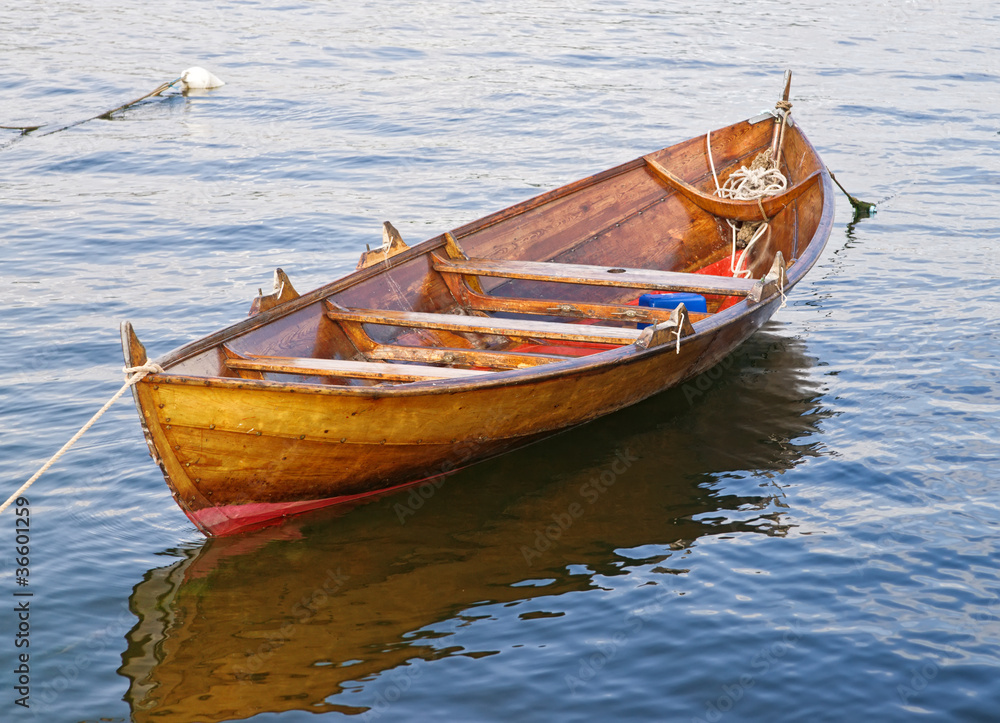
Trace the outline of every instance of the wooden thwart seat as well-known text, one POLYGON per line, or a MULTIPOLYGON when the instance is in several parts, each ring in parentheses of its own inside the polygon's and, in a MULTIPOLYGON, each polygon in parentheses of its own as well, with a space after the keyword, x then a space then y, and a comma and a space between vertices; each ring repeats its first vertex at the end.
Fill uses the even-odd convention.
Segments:
POLYGON ((490 350, 374 344, 363 352, 366 356, 376 360, 450 364, 456 364, 502 370, 523 368, 563 361, 573 358, 559 355, 498 350, 490 350))
POLYGON ((446 259, 435 255, 434 268, 438 271, 444 273, 521 279, 640 289, 655 291, 683 291, 704 294, 747 296, 753 291, 755 280, 656 270, 526 261, 474 259, 446 259))
MULTIPOLYGON (((369 358, 384 361, 366 361, 258 355, 237 352, 226 344, 221 347, 230 369, 259 378, 262 373, 276 373, 405 382, 463 378, 493 373, 492 369, 516 369, 564 361, 569 357, 512 351, 407 346, 375 343, 365 335, 363 353, 369 358), (415 362, 422 362, 486 367, 488 369, 466 369, 449 366, 430 366, 415 362)), ((597 343, 622 346, 634 343, 643 350, 695 333, 683 308, 672 311, 672 319, 643 330, 592 325, 405 311, 346 309, 326 301, 327 317, 349 326, 356 326, 356 337, 362 323, 498 335, 516 338, 539 338, 549 340, 597 343)))
MULTIPOLYGON (((448 346, 416 346, 396 344, 381 344, 372 339, 365 330, 362 322, 338 318, 338 323, 361 354, 372 360, 400 361, 470 366, 502 370, 522 368, 562 361, 570 357, 549 354, 527 353, 498 349, 484 349, 448 346)), ((327 299, 324 307, 335 312, 348 312, 349 310, 327 299)))
POLYGON ((512 337, 521 337, 625 345, 634 343, 640 336, 639 329, 527 320, 502 319, 490 317, 384 310, 340 309, 328 307, 327 316, 332 320, 405 327, 479 333, 512 337))
POLYGON ((311 358, 268 356, 247 356, 240 358, 229 358, 226 363, 231 369, 261 372, 284 373, 311 376, 331 376, 407 382, 437 379, 454 379, 492 373, 485 371, 404 364, 311 358))
MULTIPOLYGON (((455 275, 444 275, 449 288, 464 308, 476 311, 496 312, 561 317, 565 318, 607 320, 654 324, 671 318, 671 310, 634 305, 601 303, 495 296, 477 292, 466 284, 466 278, 455 275)), ((695 322, 710 318, 710 313, 688 312, 690 321, 695 322)))

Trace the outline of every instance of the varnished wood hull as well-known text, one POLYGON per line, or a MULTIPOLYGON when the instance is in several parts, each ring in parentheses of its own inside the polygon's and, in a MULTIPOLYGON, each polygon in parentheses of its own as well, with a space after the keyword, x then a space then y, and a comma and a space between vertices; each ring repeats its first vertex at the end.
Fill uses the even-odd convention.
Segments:
MULTIPOLYGON (((470 357, 492 360, 539 339, 517 331, 498 338, 496 334, 414 330, 380 322, 352 327, 337 308, 402 309, 414 317, 431 311, 445 318, 481 322, 488 313, 468 308, 468 298, 434 259, 456 245, 475 258, 618 266, 688 273, 726 256, 729 226, 666 183, 640 159, 505 210, 409 249, 305 295, 284 298, 249 319, 157 359, 166 372, 149 376, 133 388, 149 446, 181 508, 206 535, 227 534, 321 506, 351 501, 444 474, 634 404, 715 365, 771 317, 782 299, 770 286, 758 302, 748 298, 698 319, 678 344, 619 343, 587 356, 547 358, 536 366, 486 371, 469 362, 460 366, 485 373, 388 385, 375 379, 289 373, 288 361, 355 370, 359 357, 380 375, 385 363, 370 363, 387 349, 413 354, 454 348, 470 357), (281 366, 253 365, 256 358, 287 360, 281 366)), ((767 245, 750 257, 755 279, 763 276, 780 251, 792 261, 779 289, 786 294, 819 257, 833 221, 830 179, 805 137, 796 129, 788 135, 789 180, 806 179, 772 219, 767 245)), ((620 310, 639 290, 586 284, 560 284, 523 276, 477 277, 470 285, 493 303, 528 309, 533 299, 556 299, 565 306, 589 304, 620 310)), ((742 123, 717 132, 716 161, 731 169, 767 144, 771 130, 742 123)), ((690 184, 706 185, 703 137, 651 154, 690 184)), ((128 327, 122 337, 128 363, 144 363, 146 353, 128 327)), ((635 329, 635 325, 611 321, 600 327, 559 325, 561 329, 635 329)), ((391 368, 429 373, 435 368, 398 364, 391 368)))

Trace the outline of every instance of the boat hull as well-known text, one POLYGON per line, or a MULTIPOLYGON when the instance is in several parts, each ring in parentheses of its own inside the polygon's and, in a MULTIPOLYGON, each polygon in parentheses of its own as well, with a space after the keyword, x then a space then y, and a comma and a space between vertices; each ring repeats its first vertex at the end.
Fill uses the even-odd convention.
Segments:
MULTIPOLYGON (((359 271, 299 297, 277 288, 272 302, 255 304, 257 315, 157 359, 166 372, 149 375, 132 388, 148 444, 179 506, 205 535, 223 535, 273 522, 310 509, 348 503, 426 481, 523 446, 629 406, 683 382, 717 364, 766 322, 821 255, 833 223, 832 182, 810 143, 796 127, 788 133, 785 156, 796 160, 789 172, 794 191, 772 203, 769 231, 746 265, 757 280, 784 257, 791 263, 754 299, 747 281, 710 276, 729 254, 730 227, 717 208, 701 209, 713 174, 704 157, 705 139, 692 139, 519 204, 376 262, 363 258, 359 271), (447 368, 376 363, 384 351, 451 353, 496 364, 503 354, 518 355, 556 327, 564 339, 580 330, 620 338, 639 332, 621 320, 638 292, 604 270, 732 288, 745 298, 707 296, 713 308, 692 324, 676 321, 677 343, 616 343, 578 357, 551 357, 534 367, 484 370, 473 362, 457 365, 455 378, 438 378, 447 368), (469 321, 525 329, 524 314, 550 313, 570 314, 569 323, 538 322, 539 334, 516 332, 468 334, 459 330, 469 321), (416 374, 407 384, 338 378, 332 369, 359 369, 416 374), (448 275, 464 253, 456 238, 484 270, 500 266, 499 278, 448 275), (602 326, 580 326, 583 307, 607 322, 602 326), (428 317, 448 321, 439 331, 420 330, 428 317), (490 316, 469 303, 487 303, 508 316, 490 316), (678 193, 674 176, 661 170, 668 166, 681 174, 686 192, 678 193), (616 268, 623 258, 634 261, 632 271, 616 268), (566 281, 567 270, 591 277, 566 281)), ((716 156, 730 171, 769 144, 771 129, 744 122, 712 133, 716 156)), ((145 350, 127 324, 122 327, 126 362, 133 367, 146 362, 145 350)))

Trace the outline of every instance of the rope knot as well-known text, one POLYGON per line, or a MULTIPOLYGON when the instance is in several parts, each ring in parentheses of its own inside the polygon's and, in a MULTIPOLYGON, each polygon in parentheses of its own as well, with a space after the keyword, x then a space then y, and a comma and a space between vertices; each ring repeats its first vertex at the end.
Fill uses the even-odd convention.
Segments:
POLYGON ((786 113, 790 111, 793 105, 790 101, 784 100, 779 100, 776 104, 776 110, 783 111, 786 113))
POLYGON ((126 378, 127 386, 133 385, 149 374, 156 373, 164 373, 164 369, 158 364, 154 362, 148 361, 145 364, 133 367, 123 367, 123 372, 126 378))

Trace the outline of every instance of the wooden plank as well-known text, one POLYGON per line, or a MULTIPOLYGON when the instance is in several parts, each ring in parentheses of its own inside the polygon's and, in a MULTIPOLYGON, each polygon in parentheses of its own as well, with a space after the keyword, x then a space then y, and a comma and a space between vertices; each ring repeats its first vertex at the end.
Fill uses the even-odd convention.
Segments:
POLYGON ((435 256, 434 268, 442 273, 467 274, 591 285, 621 287, 660 291, 684 291, 707 294, 747 296, 753 288, 755 280, 654 270, 543 262, 473 259, 468 261, 443 259, 435 256))
POLYGON ((454 230, 453 234, 462 244, 468 254, 475 257, 513 257, 530 248, 532 258, 552 258, 570 249, 596 231, 613 225, 632 212, 648 205, 665 195, 664 188, 644 170, 642 160, 638 160, 545 194, 454 230))
MULTIPOLYGON (((247 358, 239 353, 227 344, 220 344, 219 349, 223 359, 226 360, 226 366, 228 367, 228 360, 241 360, 247 358)), ((265 378, 264 374, 260 371, 231 367, 231 370, 236 372, 238 376, 242 378, 264 380, 265 378)))
MULTIPOLYGON (((468 256, 460 246, 457 241, 451 233, 445 232, 444 236, 446 242, 445 247, 445 251, 448 257, 457 260, 468 260, 468 256)), ((483 293, 478 277, 469 275, 462 277, 467 285, 476 292, 483 293)))
MULTIPOLYGON (((461 335, 449 331, 425 329, 412 333, 418 335, 418 340, 407 341, 396 338, 397 344, 408 346, 417 346, 433 348, 446 348, 473 349, 487 347, 490 342, 485 337, 471 338, 476 336, 471 334, 461 335)), ((371 352, 378 348, 381 344, 370 337, 362 323, 340 319, 336 322, 341 327, 351 342, 360 353, 367 358, 371 358, 371 352)), ((348 309, 327 298, 324 302, 325 308, 340 311, 348 311, 348 309)), ((505 340, 496 340, 500 342, 505 340)))
MULTIPOLYGON (((445 274, 443 278, 454 295, 463 307, 474 312, 498 312, 552 316, 566 316, 575 318, 620 321, 633 321, 637 323, 655 323, 672 319, 671 311, 627 304, 609 304, 559 300, 493 296, 484 293, 478 282, 478 277, 470 275, 445 274)), ((446 234, 448 241, 450 258, 458 261, 469 260, 467 256, 450 234, 446 234)), ((688 312, 692 321, 699 321, 710 316, 704 313, 688 312)), ((437 253, 435 257, 447 261, 437 253)))
MULTIPOLYGON (((461 277, 448 276, 455 279, 455 284, 449 284, 463 306, 479 311, 484 311, 603 320, 622 321, 641 323, 655 323, 672 319, 670 309, 659 309, 627 304, 606 304, 546 299, 533 299, 510 297, 503 297, 479 294, 461 284, 461 277)), ((688 312, 690 320, 694 322, 709 318, 711 314, 699 312, 688 312)))
POLYGON ((491 373, 483 371, 414 365, 408 365, 378 362, 362 362, 345 360, 268 356, 248 356, 242 359, 228 359, 227 364, 230 368, 263 372, 296 374, 310 376, 338 376, 342 377, 376 379, 390 381, 419 381, 433 379, 447 379, 462 378, 491 373))
POLYGON ((377 345, 366 354, 373 359, 429 363, 456 364, 497 369, 513 369, 530 367, 567 360, 575 357, 544 354, 494 350, 485 351, 456 348, 419 347, 396 345, 377 345))
POLYGON ((413 328, 439 329, 501 335, 506 336, 564 340, 625 345, 633 343, 639 336, 639 331, 635 329, 592 325, 505 319, 486 317, 398 311, 353 309, 347 310, 328 309, 327 314, 331 319, 413 328))
POLYGON ((815 171, 790 187, 783 193, 763 198, 759 201, 749 201, 725 199, 711 194, 703 193, 674 174, 655 160, 652 156, 646 156, 645 160, 651 172, 669 186, 675 189, 700 208, 716 216, 736 221, 758 221, 771 219, 780 211, 791 203, 820 179, 820 171, 815 171))

